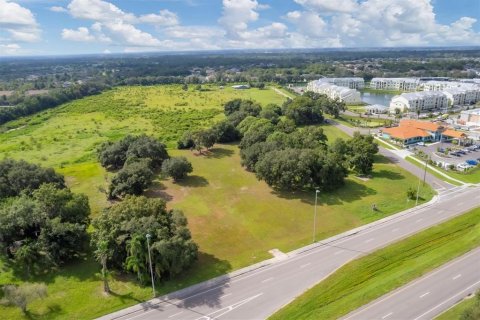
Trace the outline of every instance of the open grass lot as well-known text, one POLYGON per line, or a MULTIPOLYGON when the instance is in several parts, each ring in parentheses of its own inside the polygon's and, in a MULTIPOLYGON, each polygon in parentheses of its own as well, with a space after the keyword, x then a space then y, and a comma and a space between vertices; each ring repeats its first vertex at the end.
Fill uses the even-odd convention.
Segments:
POLYGON ((475 305, 476 301, 476 298, 477 297, 473 296, 463 300, 462 301, 453 307, 436 317, 435 320, 460 320, 462 315, 464 311, 475 305))
POLYGON ((311 289, 271 317, 271 319, 336 319, 417 278, 480 245, 480 207, 470 212, 426 230, 366 256, 353 261, 344 266, 325 280, 311 289), (356 277, 350 277, 353 273, 356 277))
MULTIPOLYGON (((107 187, 108 175, 95 159, 95 149, 103 141, 119 138, 129 133, 134 134, 146 133, 161 138, 172 146, 179 134, 188 129, 205 126, 222 117, 221 103, 235 97, 250 97, 264 104, 270 102, 280 103, 286 98, 271 90, 236 91, 211 87, 211 91, 189 91, 193 98, 180 100, 179 96, 186 94, 179 86, 155 86, 118 88, 97 96, 75 101, 58 108, 5 125, 0 136, 0 155, 31 161, 53 167, 64 174, 72 191, 85 193, 89 196, 94 215, 108 205, 105 195, 99 191, 107 187), (181 106, 186 100, 189 106, 181 106)), ((171 155, 184 155, 193 163, 194 171, 188 179, 179 183, 158 179, 147 195, 153 197, 161 197, 169 201, 169 207, 182 208, 188 218, 194 239, 200 246, 200 260, 181 277, 161 285, 161 294, 190 285, 270 257, 267 250, 275 248, 285 251, 310 243, 314 193, 277 193, 241 167, 238 149, 235 145, 218 145, 205 155, 201 156, 189 151, 169 150, 171 155)), ((44 276, 30 278, 18 273, 4 262, 0 262, 0 285, 25 281, 46 281, 50 297, 31 305, 31 318, 88 319, 149 299, 151 292, 149 287, 141 287, 132 278, 115 275, 112 284, 114 295, 106 297, 101 292, 101 282, 98 275, 99 267, 89 256, 84 260, 44 276)), ((414 201, 406 202, 406 190, 416 185, 418 179, 379 156, 372 179, 365 181, 352 176, 347 179, 346 186, 337 192, 321 195, 319 200, 318 239, 327 237, 413 206, 414 201), (374 202, 381 211, 373 212, 370 208, 374 202)), ((0 314, 8 319, 22 318, 19 311, 13 308, 0 307, 0 314)), ((335 127, 323 126, 330 141, 338 137, 349 138, 335 127)), ((429 187, 421 191, 424 199, 429 200, 434 192, 429 187)))

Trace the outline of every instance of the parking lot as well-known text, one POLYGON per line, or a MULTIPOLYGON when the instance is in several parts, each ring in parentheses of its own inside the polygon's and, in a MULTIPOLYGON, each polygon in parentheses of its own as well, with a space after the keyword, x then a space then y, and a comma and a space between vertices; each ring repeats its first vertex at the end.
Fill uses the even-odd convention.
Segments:
POLYGON ((467 151, 468 147, 459 146, 451 143, 445 142, 439 142, 424 146, 415 146, 417 149, 422 151, 429 155, 433 161, 439 162, 439 161, 457 166, 459 164, 464 163, 469 160, 476 160, 480 159, 480 148, 475 151, 468 150, 467 151), (438 148, 445 150, 449 148, 453 151, 456 150, 462 150, 466 154, 460 153, 457 155, 453 155, 451 151, 449 155, 438 156, 438 148))

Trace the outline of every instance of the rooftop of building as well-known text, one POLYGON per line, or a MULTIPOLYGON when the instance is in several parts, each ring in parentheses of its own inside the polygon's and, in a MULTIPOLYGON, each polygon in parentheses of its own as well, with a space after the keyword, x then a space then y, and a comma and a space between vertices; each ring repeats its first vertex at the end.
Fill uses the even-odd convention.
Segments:
POLYGON ((399 126, 400 127, 411 127, 423 130, 434 131, 438 131, 438 130, 443 127, 435 123, 427 121, 421 121, 413 119, 404 119, 400 121, 399 126))
POLYGON ((417 82, 420 80, 416 78, 390 78, 376 77, 378 78, 374 78, 370 81, 389 81, 387 80, 394 81, 404 81, 417 82))
POLYGON ((421 129, 416 128, 412 127, 403 127, 399 126, 399 127, 386 128, 382 131, 387 134, 394 138, 401 139, 406 140, 404 139, 409 139, 419 137, 426 137, 430 136, 428 133, 421 129))
POLYGON ((448 129, 443 132, 442 131, 442 135, 450 137, 459 139, 464 138, 467 136, 466 134, 460 131, 452 130, 453 129, 448 129))
POLYGON ((395 98, 398 97, 402 97, 408 99, 415 99, 428 97, 437 96, 441 96, 445 95, 441 92, 437 91, 417 91, 419 92, 414 92, 402 93, 401 95, 393 97, 395 98))

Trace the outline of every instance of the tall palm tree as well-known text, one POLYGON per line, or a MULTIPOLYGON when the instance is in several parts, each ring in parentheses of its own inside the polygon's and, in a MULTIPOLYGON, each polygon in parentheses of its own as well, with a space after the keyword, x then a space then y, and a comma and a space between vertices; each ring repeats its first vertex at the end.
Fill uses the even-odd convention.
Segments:
POLYGON ((140 282, 145 283, 146 263, 147 259, 145 246, 143 242, 143 237, 139 235, 135 235, 127 242, 127 249, 128 255, 126 261, 126 269, 135 272, 140 282))
POLYGON ((110 252, 107 241, 100 241, 97 245, 97 249, 95 252, 95 257, 97 261, 99 261, 102 266, 102 271, 101 271, 103 283, 103 288, 105 293, 109 294, 111 292, 108 281, 108 274, 107 263, 108 259, 110 256, 110 252))

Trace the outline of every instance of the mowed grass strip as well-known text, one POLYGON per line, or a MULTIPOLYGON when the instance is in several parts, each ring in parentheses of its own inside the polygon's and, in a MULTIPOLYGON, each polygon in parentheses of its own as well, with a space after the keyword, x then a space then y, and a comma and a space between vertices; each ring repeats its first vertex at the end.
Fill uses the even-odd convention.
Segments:
MULTIPOLYGON (((462 184, 456 181, 450 179, 438 173, 438 172, 431 169, 433 167, 430 165, 427 166, 427 171, 434 176, 449 183, 457 186, 461 186, 462 184)), ((406 156, 405 160, 423 169, 424 169, 425 166, 420 163, 419 162, 414 160, 411 156, 406 156)), ((435 168, 444 173, 449 177, 453 177, 452 172, 450 171, 446 171, 440 168, 436 167, 435 168)), ((460 177, 455 177, 455 179, 466 182, 465 180, 460 177)), ((467 173, 466 173, 461 176, 465 177, 469 174, 467 173)), ((479 176, 478 180, 480 183, 480 178, 479 176)))
POLYGON ((480 245, 480 207, 474 210, 441 224, 428 229, 406 239, 351 262, 345 265, 332 275, 314 287, 272 316, 270 319, 336 319, 427 273, 432 270, 480 245))
POLYGON ((478 299, 476 295, 467 298, 463 300, 454 306, 443 313, 434 318, 436 320, 460 320, 462 315, 466 310, 471 308, 472 307, 477 303, 478 299))

